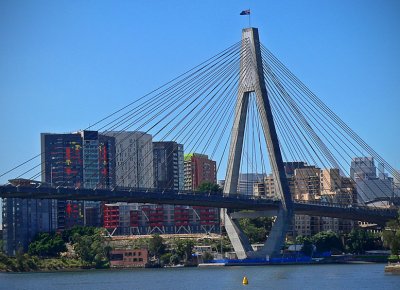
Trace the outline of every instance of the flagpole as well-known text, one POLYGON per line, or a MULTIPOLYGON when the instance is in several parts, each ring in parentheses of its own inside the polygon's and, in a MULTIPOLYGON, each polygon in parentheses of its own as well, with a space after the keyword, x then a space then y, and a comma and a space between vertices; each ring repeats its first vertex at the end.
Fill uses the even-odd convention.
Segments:
POLYGON ((244 10, 239 14, 242 15, 248 15, 249 27, 250 29, 251 25, 251 17, 250 13, 251 15, 251 10, 249 9, 245 10, 244 10))

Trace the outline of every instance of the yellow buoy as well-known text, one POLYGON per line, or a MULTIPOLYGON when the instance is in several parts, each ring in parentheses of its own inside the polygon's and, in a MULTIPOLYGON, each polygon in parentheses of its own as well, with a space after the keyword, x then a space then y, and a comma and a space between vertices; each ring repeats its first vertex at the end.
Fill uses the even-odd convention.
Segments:
POLYGON ((247 285, 248 284, 248 280, 246 276, 244 276, 243 279, 242 283, 244 284, 242 285, 247 285))

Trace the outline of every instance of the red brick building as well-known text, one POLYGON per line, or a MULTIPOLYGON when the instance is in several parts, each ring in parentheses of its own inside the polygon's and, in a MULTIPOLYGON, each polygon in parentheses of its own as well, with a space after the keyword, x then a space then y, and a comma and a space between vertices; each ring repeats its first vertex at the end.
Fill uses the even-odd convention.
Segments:
POLYGON ((146 249, 116 249, 111 251, 110 258, 110 266, 116 268, 141 267, 145 267, 148 262, 148 250, 146 249))
MULTIPOLYGON (((184 176, 185 180, 184 187, 185 190, 197 190, 201 184, 206 182, 214 184, 217 184, 216 175, 216 162, 209 159, 207 155, 195 153, 185 155, 184 162, 184 176)), ((219 227, 220 220, 219 219, 219 210, 216 208, 194 206, 193 209, 192 221, 195 226, 196 231, 202 231, 211 232, 216 231, 219 227)))
POLYGON ((196 190, 201 184, 205 182, 209 182, 215 184, 217 183, 216 176, 216 162, 212 160, 208 159, 207 155, 195 153, 185 155, 184 162, 184 180, 185 178, 184 189, 187 190, 196 190))

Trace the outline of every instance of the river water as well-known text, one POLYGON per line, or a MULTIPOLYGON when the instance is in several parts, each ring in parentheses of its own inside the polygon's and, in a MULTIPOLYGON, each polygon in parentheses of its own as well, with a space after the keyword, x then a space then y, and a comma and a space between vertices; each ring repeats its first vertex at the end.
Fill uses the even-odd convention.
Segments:
POLYGON ((384 274, 384 264, 351 264, 349 265, 301 265, 291 266, 287 265, 281 266, 246 266, 203 268, 175 268, 153 269, 107 270, 92 270, 73 272, 35 273, 0 273, 0 289, 12 290, 17 289, 31 289, 44 290, 53 289, 58 290, 69 289, 76 289, 80 290, 87 289, 105 290, 124 289, 137 289, 141 290, 150 289, 205 289, 209 290, 220 289, 318 289, 326 290, 331 289, 400 289, 400 275, 384 274), (247 276, 250 283, 246 286, 242 285, 243 276, 247 276))

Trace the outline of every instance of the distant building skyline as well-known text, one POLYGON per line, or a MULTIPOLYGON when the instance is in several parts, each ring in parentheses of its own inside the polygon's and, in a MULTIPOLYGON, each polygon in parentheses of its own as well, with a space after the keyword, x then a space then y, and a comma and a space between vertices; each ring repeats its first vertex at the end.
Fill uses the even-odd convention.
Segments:
MULTIPOLYGON (((168 190, 190 189, 195 190, 203 181, 216 182, 216 162, 208 159, 208 155, 193 153, 184 157, 184 145, 172 141, 152 142, 152 136, 141 132, 112 132, 106 135, 96 131, 82 131, 73 133, 60 134, 54 133, 45 133, 41 134, 42 148, 42 180, 53 185, 61 185, 90 188, 111 188, 115 186, 130 186, 135 185, 141 187, 152 186, 168 190)), ((188 232, 201 230, 206 231, 216 230, 219 226, 216 220, 219 213, 210 208, 196 207, 182 207, 151 205, 141 206, 120 203, 116 205, 109 204, 107 210, 108 216, 119 215, 119 234, 150 233, 156 228, 160 233, 177 231, 175 220, 179 218, 178 227, 188 232), (152 215, 148 224, 141 219, 141 215, 152 215), (132 228, 137 228, 136 233, 132 228)), ((25 231, 24 237, 19 239, 26 244, 38 230, 51 231, 56 224, 58 229, 64 229, 76 224, 99 226, 103 221, 106 225, 107 219, 102 220, 100 202, 89 202, 57 201, 56 211, 50 210, 52 201, 46 201, 36 205, 24 201, 13 204, 10 199, 3 207, 8 212, 17 207, 28 208, 34 207, 39 209, 28 217, 29 223, 20 226, 20 231, 25 231)), ((339 169, 321 169, 301 161, 284 163, 286 172, 289 178, 295 199, 316 201, 326 199, 354 203, 348 184, 347 177, 340 177, 339 169), (344 193, 345 187, 350 191, 344 193)), ((355 180, 359 194, 363 194, 363 200, 369 200, 366 192, 382 190, 381 184, 392 189, 395 182, 380 169, 379 179, 373 157, 354 157, 349 171, 355 180)), ((272 175, 266 176, 256 173, 240 173, 238 189, 239 193, 253 195, 254 185, 261 180, 269 184, 264 189, 264 194, 275 195, 272 175)), ((321 227, 321 221, 333 228, 352 226, 346 223, 340 225, 340 220, 297 217, 297 225, 314 223, 316 233, 321 227)), ((18 233, 5 230, 5 237, 18 236, 18 233)), ((13 223, 9 215, 5 215, 7 224, 13 223)), ((110 228, 116 224, 114 219, 106 226, 110 228)), ((384 191, 383 196, 392 195, 393 191, 384 191)), ((6 247, 12 244, 8 241, 6 247)), ((304 234, 312 233, 308 231, 304 234)))

